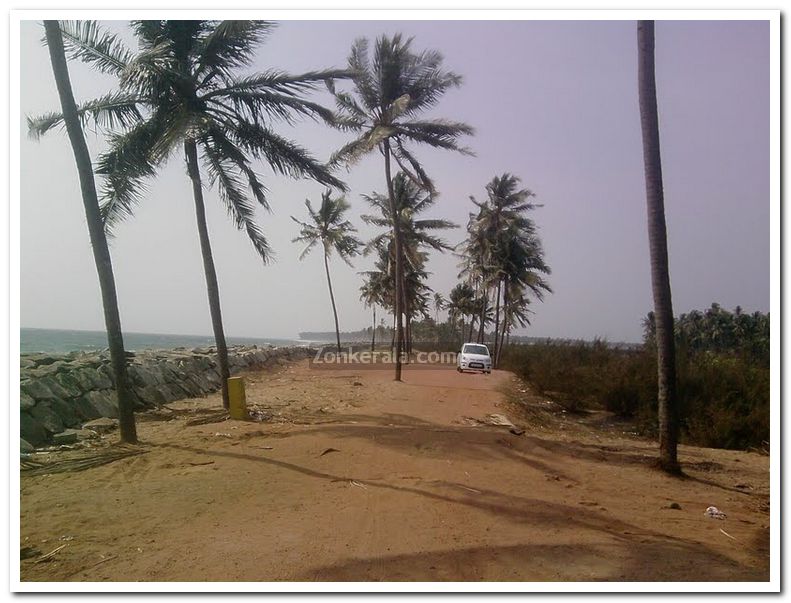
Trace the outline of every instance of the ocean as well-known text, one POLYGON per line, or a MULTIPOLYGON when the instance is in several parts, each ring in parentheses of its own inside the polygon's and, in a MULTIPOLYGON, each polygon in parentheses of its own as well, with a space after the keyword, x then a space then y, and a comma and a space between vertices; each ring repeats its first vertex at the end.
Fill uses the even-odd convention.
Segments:
MULTIPOLYGON (((44 352, 49 353, 64 353, 74 351, 100 350, 108 347, 105 331, 92 331, 26 328, 20 328, 20 353, 44 352)), ((161 334, 124 332, 124 349, 131 351, 146 349, 171 349, 177 347, 206 347, 215 345, 213 336, 161 334)), ((308 345, 315 342, 293 339, 234 337, 226 336, 227 345, 270 345, 281 346, 308 345)))

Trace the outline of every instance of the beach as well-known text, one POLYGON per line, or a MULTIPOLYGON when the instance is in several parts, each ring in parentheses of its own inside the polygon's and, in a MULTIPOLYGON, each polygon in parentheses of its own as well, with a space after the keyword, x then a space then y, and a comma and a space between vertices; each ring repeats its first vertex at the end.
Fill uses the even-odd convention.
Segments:
POLYGON ((61 547, 44 563, 32 557, 21 562, 21 581, 764 581, 769 579, 769 457, 754 453, 680 446, 680 458, 687 478, 673 478, 652 468, 657 444, 624 432, 623 426, 560 412, 506 372, 460 375, 452 370, 404 370, 405 383, 393 383, 390 369, 318 369, 302 361, 268 370, 244 373, 248 405, 258 421, 213 420, 222 408, 219 394, 172 402, 155 411, 138 415, 140 442, 137 455, 83 471, 21 477, 21 547, 35 548, 43 555, 61 547), (505 415, 518 428, 491 424, 490 415, 505 415), (728 516, 724 519, 708 518, 704 513, 712 504, 728 516))

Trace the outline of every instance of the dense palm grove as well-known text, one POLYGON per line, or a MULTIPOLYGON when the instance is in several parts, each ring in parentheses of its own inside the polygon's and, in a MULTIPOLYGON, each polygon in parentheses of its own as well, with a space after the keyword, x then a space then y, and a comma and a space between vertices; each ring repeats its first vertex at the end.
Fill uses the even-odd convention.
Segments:
MULTIPOLYGON (((469 124, 424 115, 437 107, 446 91, 463 85, 461 75, 445 69, 440 52, 417 49, 401 34, 353 41, 346 66, 292 75, 275 70, 249 74, 259 47, 276 26, 266 21, 134 21, 130 24, 139 49, 132 53, 117 36, 90 22, 46 22, 47 38, 63 111, 27 119, 31 135, 40 136, 65 123, 80 167, 84 201, 96 254, 101 252, 105 234, 120 220, 130 218, 146 196, 146 184, 172 158, 184 159, 191 184, 211 317, 227 408, 229 373, 217 275, 205 215, 204 189, 215 186, 235 225, 246 234, 264 264, 271 258, 270 247, 254 216, 256 205, 269 209, 265 183, 256 167, 267 166, 275 175, 311 179, 327 188, 316 208, 306 200, 307 220, 292 216, 299 228, 293 241, 303 243, 302 260, 317 245, 322 251, 339 351, 342 343, 339 313, 332 287, 330 259, 335 254, 349 264, 360 254, 373 260, 373 269, 361 273, 360 300, 372 311, 371 344, 394 349, 396 381, 414 346, 428 342, 453 349, 466 340, 489 344, 495 365, 513 369, 545 391, 556 392, 573 409, 595 403, 655 425, 657 390, 654 314, 646 320, 646 346, 643 352, 616 351, 603 344, 509 346, 513 331, 529 325, 533 303, 550 293, 549 272, 533 213, 538 207, 535 194, 510 172, 493 176, 480 199, 470 196, 473 207, 462 236, 453 243, 444 236, 461 226, 426 214, 436 206, 439 190, 414 148, 424 147, 473 154, 462 142, 475 132, 469 124), (359 196, 369 209, 361 218, 379 231, 370 242, 357 239, 357 228, 346 218, 348 187, 336 173, 372 152, 382 157, 382 188, 359 196), (324 162, 275 129, 307 117, 349 134, 350 140, 324 162), (104 96, 75 106, 65 58, 82 61, 116 80, 116 88, 104 96), (429 284, 431 252, 450 253, 458 257, 459 283, 448 292, 434 291, 429 284), (99 156, 93 171, 102 179, 98 195, 94 186, 87 147, 78 154, 80 131, 92 123, 107 137, 108 149, 99 156), (326 86, 337 106, 328 108, 310 99, 311 94, 326 86)), ((684 434, 701 443, 730 446, 754 445, 768 439, 768 315, 729 313, 714 305, 710 311, 685 314, 676 320, 684 434)), ((123 346, 109 253, 97 258, 111 348, 118 373, 122 441, 136 440, 129 396, 124 396, 123 346)))

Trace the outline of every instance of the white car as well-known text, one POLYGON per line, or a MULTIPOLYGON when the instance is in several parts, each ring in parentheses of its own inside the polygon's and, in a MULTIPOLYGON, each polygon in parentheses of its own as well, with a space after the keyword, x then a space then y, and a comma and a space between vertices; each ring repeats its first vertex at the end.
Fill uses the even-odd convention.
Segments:
POLYGON ((485 372, 490 375, 492 368, 492 362, 488 347, 486 345, 474 343, 465 343, 457 357, 457 369, 459 373, 468 370, 485 372))

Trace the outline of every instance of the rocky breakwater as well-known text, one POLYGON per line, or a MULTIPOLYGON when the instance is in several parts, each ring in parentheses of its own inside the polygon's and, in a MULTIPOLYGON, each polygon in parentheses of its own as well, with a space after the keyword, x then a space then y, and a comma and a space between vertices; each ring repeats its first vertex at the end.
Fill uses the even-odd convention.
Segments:
MULTIPOLYGON (((22 354, 20 361, 20 430, 22 450, 59 441, 65 443, 85 434, 80 428, 84 423, 101 418, 118 418, 118 408, 109 352, 74 352, 62 355, 48 354, 22 354)), ((134 353, 128 352, 128 368, 136 410, 143 410, 179 399, 202 396, 220 390, 221 384, 216 354, 213 348, 177 349, 169 350, 146 350, 134 353)), ((229 362, 232 375, 309 357, 315 350, 299 347, 229 346, 229 362)))

